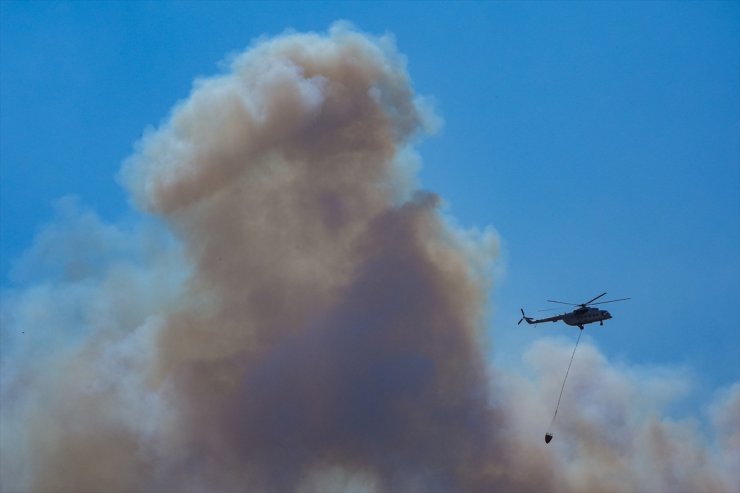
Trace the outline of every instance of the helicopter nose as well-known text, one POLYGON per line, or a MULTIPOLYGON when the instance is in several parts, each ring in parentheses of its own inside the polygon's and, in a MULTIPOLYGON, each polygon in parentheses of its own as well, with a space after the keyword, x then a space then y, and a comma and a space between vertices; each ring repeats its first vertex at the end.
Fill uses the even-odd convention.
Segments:
POLYGON ((610 319, 612 318, 611 314, 607 311, 604 311, 604 315, 605 319, 610 319))

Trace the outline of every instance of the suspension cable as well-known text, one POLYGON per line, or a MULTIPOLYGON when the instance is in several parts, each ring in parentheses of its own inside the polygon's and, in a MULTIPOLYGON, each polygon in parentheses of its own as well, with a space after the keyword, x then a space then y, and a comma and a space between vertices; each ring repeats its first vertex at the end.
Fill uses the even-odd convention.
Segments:
POLYGON ((551 440, 553 435, 550 431, 554 425, 557 414, 568 376, 574 357, 576 350, 578 346, 583 329, 580 329, 578 337, 571 356, 563 382, 561 388, 559 396, 555 410, 551 423, 546 434, 546 444, 551 440))

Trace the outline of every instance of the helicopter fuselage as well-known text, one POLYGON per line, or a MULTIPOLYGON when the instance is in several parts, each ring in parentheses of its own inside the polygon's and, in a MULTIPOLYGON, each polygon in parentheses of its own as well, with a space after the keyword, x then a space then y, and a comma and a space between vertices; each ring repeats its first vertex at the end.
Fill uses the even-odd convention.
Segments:
POLYGON ((568 325, 581 327, 584 325, 596 322, 601 322, 603 326, 603 321, 613 318, 608 311, 590 307, 586 308, 580 308, 568 313, 562 315, 562 320, 568 325))

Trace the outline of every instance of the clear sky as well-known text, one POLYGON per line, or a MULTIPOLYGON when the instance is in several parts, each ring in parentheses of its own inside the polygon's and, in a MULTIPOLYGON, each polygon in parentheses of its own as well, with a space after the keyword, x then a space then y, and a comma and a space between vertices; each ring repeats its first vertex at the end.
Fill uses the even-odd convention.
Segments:
POLYGON ((445 123, 439 134, 420 143, 422 186, 442 195, 449 213, 466 228, 492 226, 500 233, 504 248, 491 298, 491 356, 506 365, 516 365, 525 346, 545 332, 575 338, 577 330, 563 325, 516 326, 521 306, 536 314, 548 298, 581 303, 606 290, 609 297, 633 297, 630 301, 609 306, 614 319, 586 333, 608 357, 631 364, 679 366, 695 376, 698 394, 739 380, 740 371, 740 2, 509 2, 503 3, 259 2, 2 2, 0 8, 0 243, 2 286, 11 286, 13 261, 32 243, 35 232, 53 217, 53 202, 71 193, 110 222, 137 216, 114 177, 146 127, 161 123, 175 102, 186 97, 196 76, 218 73, 220 60, 262 35, 276 35, 288 29, 323 31, 340 18, 371 34, 393 33, 418 93, 432 98, 445 123))

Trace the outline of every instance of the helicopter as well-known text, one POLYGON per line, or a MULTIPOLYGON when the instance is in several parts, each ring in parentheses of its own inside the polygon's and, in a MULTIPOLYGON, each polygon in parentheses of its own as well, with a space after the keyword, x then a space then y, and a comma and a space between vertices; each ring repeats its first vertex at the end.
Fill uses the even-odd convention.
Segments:
POLYGON ((521 308, 522 318, 518 321, 518 326, 523 320, 529 324, 533 324, 562 321, 571 326, 577 326, 581 331, 588 324, 598 322, 603 326, 604 321, 612 318, 611 314, 607 311, 592 307, 591 305, 597 305, 627 300, 631 298, 624 298, 593 303, 607 293, 605 292, 584 303, 577 304, 551 300, 546 300, 549 302, 575 306, 579 307, 570 312, 555 316, 541 319, 535 319, 531 317, 527 317, 521 308))

